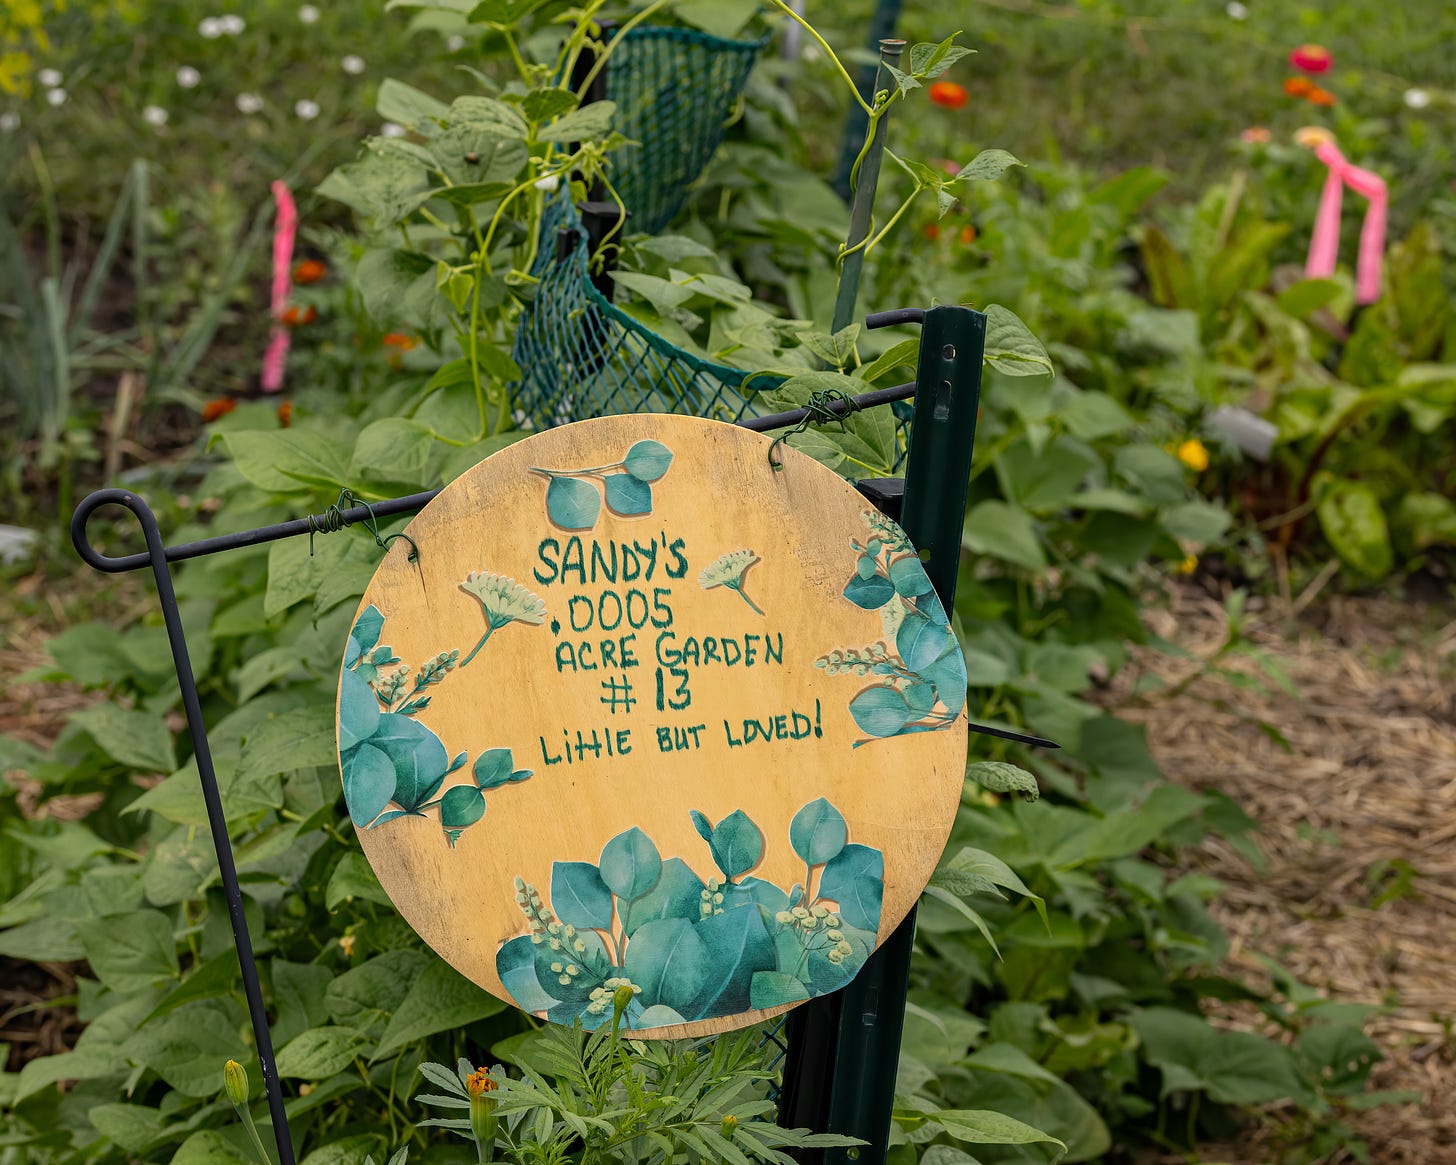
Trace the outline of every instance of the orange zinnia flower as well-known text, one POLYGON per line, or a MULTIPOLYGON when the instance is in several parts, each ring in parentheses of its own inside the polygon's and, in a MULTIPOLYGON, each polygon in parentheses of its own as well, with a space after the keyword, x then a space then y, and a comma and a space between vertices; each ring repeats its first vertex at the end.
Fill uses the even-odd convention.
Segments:
POLYGON ((419 342, 412 336, 402 333, 393 332, 385 334, 380 341, 384 346, 398 348, 403 351, 412 350, 419 342))
POLYGON ((327 270, 326 265, 321 261, 314 259, 307 259, 296 264, 293 270, 293 278, 296 284, 305 285, 316 283, 323 279, 327 270))
POLYGON ((1240 136, 1242 141, 1249 144, 1268 144, 1272 139, 1271 131, 1267 127, 1255 126, 1243 130, 1240 136))
POLYGON ((972 225, 965 225, 959 233, 959 240, 961 244, 968 245, 974 242, 978 236, 976 228, 972 225))
POLYGON ((940 236, 940 227, 938 223, 931 222, 925 226, 923 232, 926 238, 932 241, 938 240, 940 236))
POLYGON ((302 311, 296 306, 291 306, 287 308, 282 317, 282 322, 289 327, 305 326, 313 323, 317 318, 317 311, 314 306, 308 305, 302 311))
POLYGON ((201 418, 204 423, 210 423, 234 411, 237 407, 237 401, 229 396, 208 401, 201 410, 201 418))
POLYGON ((1314 44, 1305 44, 1299 46, 1291 52, 1288 59, 1292 67, 1311 74, 1323 74, 1331 68, 1333 59, 1329 51, 1322 46, 1314 44))
POLYGON ((929 95, 932 102, 950 109, 961 109, 968 103, 968 91, 960 85, 953 82, 943 81, 936 81, 929 87, 929 95))
POLYGON ((1318 106, 1331 107, 1335 105, 1337 100, 1334 94, 1318 85, 1311 89, 1306 98, 1310 103, 1318 106))
POLYGON ((1317 87, 1308 77, 1298 76, 1287 78, 1283 84, 1284 92, 1291 97, 1305 97, 1317 87))
POLYGON ((293 411, 293 404, 289 401, 283 401, 278 406, 276 411, 278 420, 281 428, 287 428, 291 426, 293 411))

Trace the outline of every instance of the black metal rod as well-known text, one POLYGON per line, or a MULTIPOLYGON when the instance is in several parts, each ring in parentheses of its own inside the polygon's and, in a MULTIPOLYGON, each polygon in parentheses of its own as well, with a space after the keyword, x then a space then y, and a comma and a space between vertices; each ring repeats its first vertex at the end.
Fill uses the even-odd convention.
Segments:
MULTIPOLYGON (((324 532, 325 515, 318 515, 167 547, 162 550, 167 562, 182 561, 222 551, 262 544, 305 533, 324 532)), ((103 555, 90 542, 85 529, 91 515, 104 504, 120 504, 133 508, 124 499, 136 496, 120 488, 94 491, 79 504, 71 519, 71 538, 82 560, 95 569, 107 573, 121 573, 150 566, 154 561, 151 551, 116 557, 103 555)), ((386 517, 420 510, 442 491, 431 490, 341 511, 340 519, 346 527, 371 517, 386 517)), ((834 401, 827 410, 837 415, 911 398, 916 390, 914 382, 864 393, 847 401, 834 401)), ((737 422, 739 426, 757 432, 772 431, 797 424, 810 416, 810 410, 802 408, 737 422)))
POLYGON ((199 697, 160 529, 152 510, 140 496, 122 489, 106 489, 89 495, 79 506, 72 523, 73 541, 84 559, 89 560, 84 528, 86 517, 101 504, 122 505, 136 514, 149 551, 143 557, 152 567, 184 706, 239 961, 263 1081, 281 1165, 294 1165, 295 1158, 255 959, 244 911, 243 902, 199 697))
POLYGON ((925 310, 916 308, 902 308, 900 309, 891 309, 866 315, 865 320, 865 327, 872 330, 901 324, 914 323, 918 324, 923 322, 925 315, 925 310))

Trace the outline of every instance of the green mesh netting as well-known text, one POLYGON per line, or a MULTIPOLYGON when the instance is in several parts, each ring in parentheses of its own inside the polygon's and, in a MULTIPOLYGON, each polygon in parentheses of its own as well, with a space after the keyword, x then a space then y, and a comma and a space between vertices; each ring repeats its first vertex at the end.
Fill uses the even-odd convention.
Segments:
POLYGON ((720 144, 727 123, 745 87, 750 72, 768 37, 753 41, 724 40, 683 28, 639 27, 623 33, 613 45, 606 65, 606 96, 619 107, 615 127, 633 142, 613 153, 613 183, 629 212, 627 228, 631 233, 658 233, 675 217, 688 196, 689 189, 720 144))
POLYGON ((754 392, 778 386, 780 378, 759 375, 745 388, 750 373, 700 358, 675 347, 611 304, 589 280, 586 232, 565 187, 542 221, 542 252, 531 272, 539 280, 534 304, 522 315, 512 354, 523 375, 515 390, 515 406, 536 429, 597 416, 638 412, 682 413, 734 422, 754 412, 754 392))

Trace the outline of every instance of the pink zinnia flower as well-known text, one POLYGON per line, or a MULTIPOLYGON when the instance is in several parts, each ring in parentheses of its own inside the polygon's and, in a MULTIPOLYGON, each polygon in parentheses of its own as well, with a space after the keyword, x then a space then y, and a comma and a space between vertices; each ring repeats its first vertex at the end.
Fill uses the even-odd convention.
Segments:
POLYGON ((1299 46, 1290 53, 1289 62, 1295 68, 1310 74, 1323 74, 1331 69, 1333 58, 1329 51, 1322 46, 1314 44, 1305 44, 1299 46))

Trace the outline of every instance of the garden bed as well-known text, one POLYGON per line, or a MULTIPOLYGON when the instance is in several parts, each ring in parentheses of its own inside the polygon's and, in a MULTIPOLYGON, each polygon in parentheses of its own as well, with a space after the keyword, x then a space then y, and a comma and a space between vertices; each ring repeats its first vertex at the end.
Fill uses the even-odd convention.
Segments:
MULTIPOLYGON (((1268 957, 1332 1000, 1381 1006, 1367 1027, 1387 1057, 1371 1074, 1372 1089, 1418 1091, 1421 1100, 1352 1114, 1347 1120, 1370 1145, 1370 1160, 1391 1165, 1456 1161, 1456 1039, 1456 980, 1451 973, 1450 939, 1456 920, 1456 610, 1383 598, 1341 596, 1311 605, 1291 621, 1275 606, 1262 611, 1248 631, 1256 647, 1267 651, 1299 694, 1282 691, 1252 658, 1229 666, 1256 687, 1213 675, 1198 678, 1171 699, 1140 704, 1127 696, 1140 677, 1153 674, 1174 685, 1195 665, 1148 650, 1117 679, 1111 701, 1125 717, 1146 724, 1153 753, 1170 778, 1193 788, 1222 790, 1258 821, 1267 868, 1254 869, 1224 841, 1212 838, 1184 858, 1191 870, 1220 878, 1227 888, 1212 912, 1229 933, 1231 970, 1254 979, 1267 978, 1268 957)), ((1222 605, 1188 585, 1176 591, 1171 607, 1148 616, 1151 629, 1204 658, 1225 640, 1227 622, 1222 605)), ((1274 1127, 1256 1140, 1207 1159, 1265 1162, 1274 1127)), ((1258 1013, 1234 1010, 1228 1018, 1252 1026, 1258 1013)))

